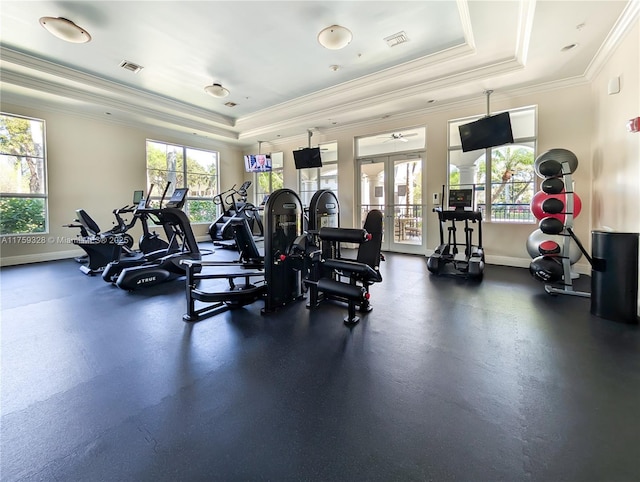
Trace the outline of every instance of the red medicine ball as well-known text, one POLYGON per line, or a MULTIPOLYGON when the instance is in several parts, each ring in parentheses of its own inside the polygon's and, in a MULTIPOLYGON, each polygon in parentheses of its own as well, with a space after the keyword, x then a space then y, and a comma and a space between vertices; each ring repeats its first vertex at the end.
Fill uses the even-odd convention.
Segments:
MULTIPOLYGON (((530 207, 532 213, 536 219, 541 220, 550 217, 558 219, 563 223, 565 222, 566 214, 564 207, 560 212, 547 212, 544 210, 543 203, 550 199, 556 199, 563 203, 563 206, 566 205, 566 193, 554 194, 548 194, 542 191, 538 191, 534 196, 531 202, 530 207)), ((580 197, 575 193, 573 194, 574 202, 574 218, 576 218, 580 213, 582 205, 580 197)), ((557 208, 557 203, 555 203, 555 207, 557 208)))

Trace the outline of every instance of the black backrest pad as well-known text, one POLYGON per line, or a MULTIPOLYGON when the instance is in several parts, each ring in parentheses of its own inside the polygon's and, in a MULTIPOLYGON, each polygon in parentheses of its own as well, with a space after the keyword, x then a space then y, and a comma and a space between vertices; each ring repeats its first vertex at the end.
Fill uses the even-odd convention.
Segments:
POLYGON ((318 234, 321 240, 342 242, 361 243, 365 242, 367 233, 365 229, 349 228, 341 228, 321 227, 318 234))
POLYGON ((254 239, 250 228, 247 219, 235 217, 230 221, 236 241, 237 247, 240 253, 242 261, 254 261, 263 258, 259 251, 254 239))
POLYGON ((381 210, 371 210, 367 215, 363 228, 372 236, 369 241, 359 245, 357 257, 357 261, 368 265, 375 269, 379 268, 380 260, 380 254, 383 230, 383 218, 381 210))
POLYGON ((92 234, 96 234, 100 233, 100 229, 96 222, 88 215, 84 209, 77 209, 76 213, 78 221, 86 227, 92 234))

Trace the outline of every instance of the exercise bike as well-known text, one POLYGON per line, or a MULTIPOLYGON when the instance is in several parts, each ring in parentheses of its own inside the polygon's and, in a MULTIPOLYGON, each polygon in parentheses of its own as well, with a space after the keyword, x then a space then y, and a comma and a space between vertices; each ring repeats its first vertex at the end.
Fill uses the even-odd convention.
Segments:
POLYGON ((118 258, 122 255, 131 256, 135 254, 133 250, 134 239, 128 232, 134 225, 136 221, 135 214, 129 222, 125 221, 123 214, 135 213, 136 204, 142 197, 142 191, 134 191, 134 204, 113 210, 116 221, 116 225, 108 231, 101 231, 99 226, 87 212, 83 209, 76 210, 76 218, 73 222, 62 227, 79 228, 80 232, 77 238, 71 241, 86 252, 85 256, 75 257, 76 261, 84 265, 79 268, 84 274, 91 275, 101 272, 108 263, 118 258))

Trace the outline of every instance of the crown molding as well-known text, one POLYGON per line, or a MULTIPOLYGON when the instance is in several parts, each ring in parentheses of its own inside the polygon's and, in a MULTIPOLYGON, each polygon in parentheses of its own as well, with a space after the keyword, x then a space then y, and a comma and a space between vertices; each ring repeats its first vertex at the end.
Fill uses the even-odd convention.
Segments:
MULTIPOLYGON (((49 81, 46 85, 46 93, 63 98, 99 106, 103 106, 107 110, 116 109, 131 114, 135 117, 148 117, 164 124, 172 124, 234 140, 238 138, 237 132, 219 127, 202 120, 181 116, 182 112, 170 111, 161 111, 141 105, 133 106, 129 100, 122 100, 104 95, 76 89, 72 86, 57 83, 49 81)), ((10 84, 18 86, 22 89, 28 89, 42 92, 42 80, 25 74, 9 71, 2 69, 2 83, 10 84)), ((3 89, 3 100, 13 97, 11 93, 3 89)), ((27 96, 13 95, 14 99, 24 98, 28 103, 27 96)), ((50 101, 49 108, 56 108, 56 103, 50 101)), ((39 98, 38 103, 48 102, 39 98)))
POLYGON ((354 99, 370 99, 382 90, 387 90, 392 86, 406 85, 406 79, 411 79, 414 84, 430 80, 429 75, 433 76, 438 66, 457 60, 461 60, 475 54, 475 50, 467 44, 463 44, 393 67, 303 96, 236 119, 236 126, 241 132, 257 126, 272 123, 274 119, 286 119, 297 112, 308 111, 311 104, 326 107, 328 98, 333 106, 338 106, 354 99))
MULTIPOLYGON (((235 123, 233 119, 202 108, 186 104, 155 94, 125 86, 121 84, 50 62, 0 45, 0 56, 4 81, 5 71, 9 71, 7 65, 15 65, 14 71, 25 69, 43 74, 65 82, 72 82, 78 85, 67 86, 68 91, 73 94, 66 97, 76 97, 80 86, 85 90, 84 94, 88 96, 95 95, 97 99, 110 98, 118 98, 127 99, 131 111, 135 112, 141 107, 154 106, 154 111, 179 112, 185 116, 206 119, 210 122, 229 127, 233 127, 235 123), (107 92, 101 96, 95 92, 107 92)), ((51 81, 32 76, 32 88, 48 92, 51 81)))
POLYGON ((341 115, 368 108, 372 105, 379 105, 385 103, 391 103, 405 98, 438 90, 454 89, 474 84, 481 80, 510 73, 524 68, 515 58, 501 60, 490 64, 470 69, 465 69, 449 75, 431 79, 408 87, 383 92, 376 95, 354 97, 353 93, 348 97, 342 97, 338 99, 332 94, 330 103, 324 98, 322 102, 317 102, 317 109, 310 108, 309 101, 297 107, 290 107, 287 111, 288 115, 280 120, 274 120, 274 116, 271 116, 269 125, 252 128, 247 126, 243 129, 240 120, 237 125, 240 129, 239 139, 257 136, 301 125, 308 125, 320 116, 335 118, 341 115), (295 115, 296 110, 302 114, 295 115))
POLYGON ((525 0, 520 3, 520 14, 518 20, 518 30, 515 52, 516 57, 522 65, 526 65, 529 46, 534 22, 536 5, 536 0, 525 1, 525 0))
MULTIPOLYGON (((355 130, 365 130, 373 126, 381 125, 384 131, 384 125, 392 121, 398 123, 409 122, 412 126, 416 126, 416 118, 423 118, 429 115, 466 107, 471 108, 475 106, 484 109, 487 99, 479 97, 477 93, 463 98, 456 98, 449 101, 444 101, 422 108, 394 114, 384 119, 378 116, 351 123, 335 126, 324 127, 322 134, 325 138, 330 138, 341 132, 355 130)), ((534 85, 520 86, 516 88, 507 90, 501 90, 492 94, 493 101, 511 97, 516 97, 532 95, 555 91, 590 84, 584 76, 577 76, 571 78, 534 85)), ((306 141, 306 134, 296 134, 266 141, 274 144, 285 143, 304 137, 306 141)), ((407 125, 403 124, 402 128, 410 128, 407 125)))
POLYGON ((623 39, 633 27, 640 16, 640 0, 630 0, 627 4, 613 27, 587 67, 584 74, 588 80, 592 80, 597 76, 623 39))

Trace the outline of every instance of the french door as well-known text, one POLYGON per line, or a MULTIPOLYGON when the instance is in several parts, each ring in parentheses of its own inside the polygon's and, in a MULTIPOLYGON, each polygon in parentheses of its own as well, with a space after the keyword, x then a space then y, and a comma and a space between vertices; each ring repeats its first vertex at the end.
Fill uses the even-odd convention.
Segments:
POLYGON ((422 192, 423 180, 423 160, 419 154, 405 154, 390 156, 377 156, 358 160, 359 182, 359 210, 361 224, 370 209, 379 209, 384 213, 384 232, 382 250, 416 254, 424 254, 425 224, 423 220, 424 209, 422 192))

